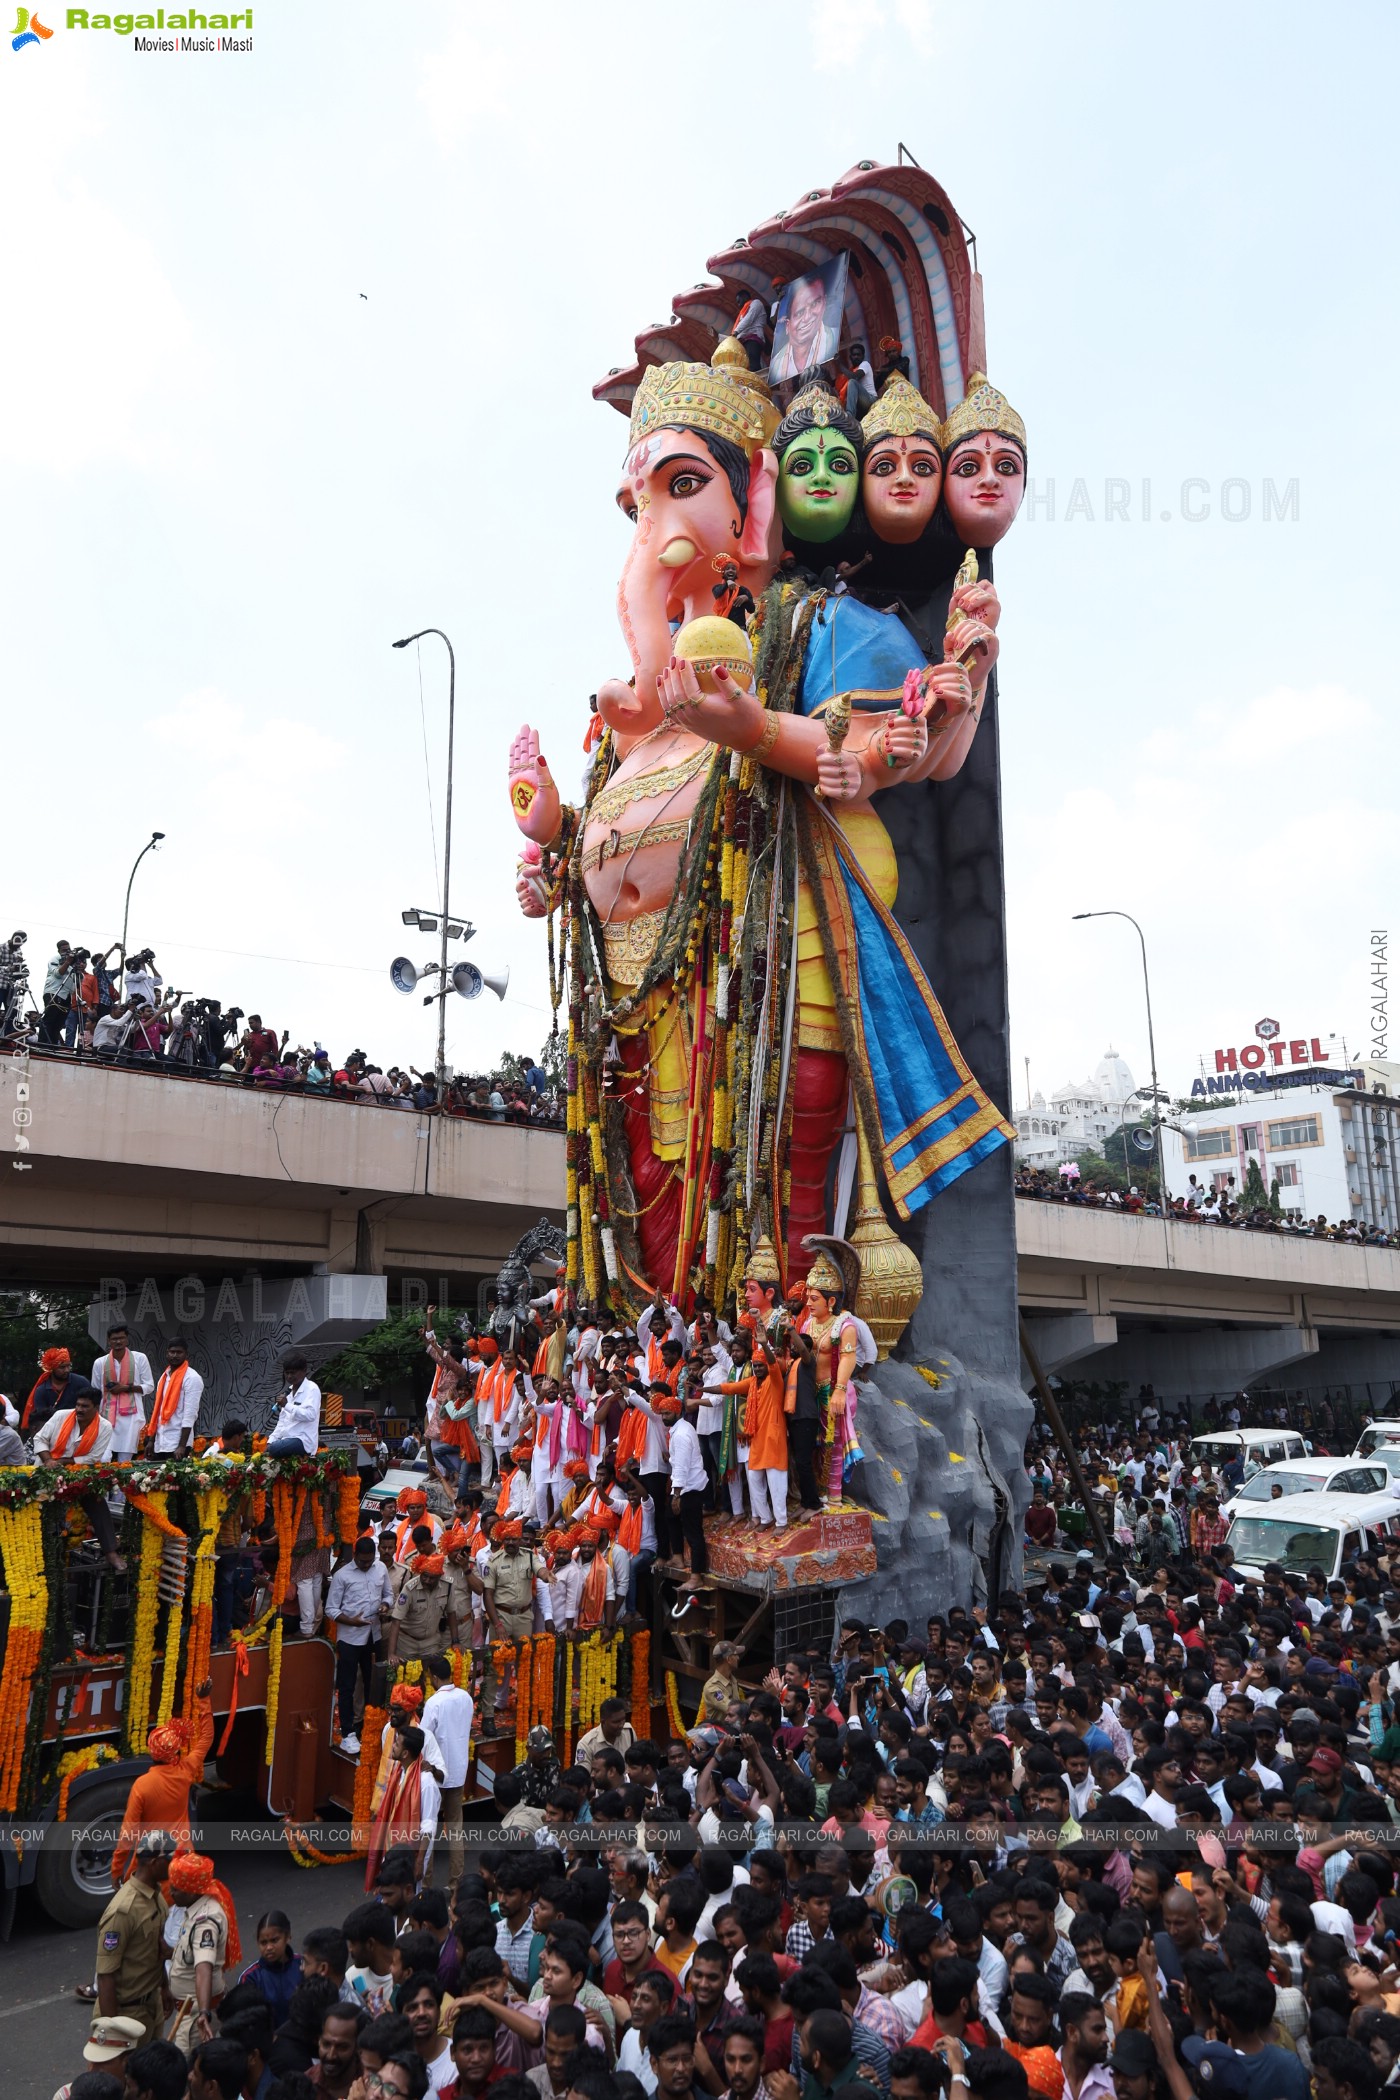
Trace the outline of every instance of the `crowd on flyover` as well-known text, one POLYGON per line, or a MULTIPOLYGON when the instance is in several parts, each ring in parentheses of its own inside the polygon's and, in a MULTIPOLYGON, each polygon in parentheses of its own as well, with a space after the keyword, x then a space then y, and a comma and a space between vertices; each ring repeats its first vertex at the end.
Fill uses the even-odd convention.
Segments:
MULTIPOLYGON (((1167 1214, 1173 1222, 1272 1232, 1357 1245, 1400 1246, 1400 1229, 1388 1231, 1357 1217, 1329 1222, 1323 1214, 1308 1219, 1282 1210, 1276 1212, 1267 1204, 1247 1206, 1227 1189, 1205 1188, 1192 1173, 1186 1195, 1169 1199, 1167 1214)), ((1134 1185, 1126 1190, 1082 1176, 1078 1162, 1066 1162, 1056 1171, 1022 1165, 1016 1170, 1015 1189, 1018 1197, 1161 1218, 1161 1202, 1134 1185)))
POLYGON ((0 948, 0 1047, 103 1063, 373 1106, 562 1129, 564 1113, 558 1090, 535 1057, 514 1057, 493 1074, 454 1074, 440 1091, 435 1074, 374 1064, 358 1046, 339 1063, 318 1043, 292 1045, 289 1032, 264 1023, 263 1015, 167 986, 149 947, 124 955, 119 942, 100 955, 60 939, 46 972, 41 1001, 34 1005, 21 966, 22 934, 0 948))

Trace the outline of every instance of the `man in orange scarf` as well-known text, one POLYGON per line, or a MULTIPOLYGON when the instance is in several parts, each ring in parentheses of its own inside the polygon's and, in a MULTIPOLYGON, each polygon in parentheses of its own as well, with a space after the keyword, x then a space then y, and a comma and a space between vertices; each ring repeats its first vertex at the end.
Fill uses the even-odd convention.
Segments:
POLYGON ((165 1830, 188 1844, 190 1790, 200 1779, 213 1742, 214 1728, 209 1698, 212 1684, 208 1678, 196 1688, 196 1712, 194 1730, 181 1718, 152 1729, 146 1746, 153 1765, 133 1782, 112 1860, 111 1873, 114 1885, 119 1885, 130 1869, 138 1839, 146 1831, 165 1830))
MULTIPOLYGON (((112 1424, 100 1417, 98 1392, 85 1380, 68 1380, 65 1390, 74 1396, 71 1406, 51 1414, 34 1439, 35 1462, 40 1465, 68 1466, 95 1465, 109 1458, 113 1436, 112 1424)), ((96 1493, 79 1498, 102 1551, 115 1571, 124 1572, 126 1563, 119 1550, 113 1517, 104 1497, 96 1493)))
POLYGON ((418 1727, 410 1726, 396 1731, 389 1779, 371 1831, 365 1878, 365 1891, 373 1892, 385 1856, 398 1844, 413 1848, 415 1884, 421 1881, 437 1827, 441 1798, 439 1783, 423 1762, 424 1734, 418 1727))
POLYGON ((194 1433, 204 1388, 202 1377, 190 1366, 184 1342, 172 1340, 167 1349, 167 1366, 156 1385, 151 1414, 144 1436, 159 1457, 184 1457, 188 1453, 194 1433))
POLYGON ((226 1886, 215 1877, 213 1860, 190 1850, 181 1850, 170 1863, 168 1883, 173 1899, 186 1908, 170 1960, 170 1989, 178 2007, 170 2038, 184 2051, 213 2037, 212 2015, 222 1997, 226 1970, 238 1966, 242 1951, 235 1904, 226 1886))

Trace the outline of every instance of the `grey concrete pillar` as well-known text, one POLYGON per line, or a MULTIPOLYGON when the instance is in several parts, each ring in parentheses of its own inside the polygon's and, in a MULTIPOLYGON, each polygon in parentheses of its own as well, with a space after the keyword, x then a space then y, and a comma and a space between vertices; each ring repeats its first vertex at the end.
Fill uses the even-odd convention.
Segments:
MULTIPOLYGON (((1026 1327, 1040 1363, 1047 1376, 1097 1353, 1111 1348, 1118 1342, 1118 1326, 1115 1316, 1082 1313, 1026 1318, 1026 1327)), ((1023 1382, 1030 1390, 1030 1373, 1026 1371, 1023 1382)), ((1100 1372, 1095 1365, 1095 1377, 1100 1372)))
MULTIPOLYGON (((1094 1358, 1094 1380, 1126 1382, 1131 1389, 1150 1382, 1159 1397, 1189 1394, 1199 1397, 1229 1394, 1286 1367, 1316 1356, 1319 1347, 1316 1329, 1289 1324, 1238 1329, 1201 1328, 1178 1334, 1141 1330, 1129 1332, 1113 1347, 1094 1358)), ((1308 1365, 1307 1382, 1313 1383, 1312 1365, 1308 1365)))
POLYGON ((214 1434, 227 1416, 236 1416, 261 1433, 271 1424, 273 1399, 282 1391, 281 1359, 293 1346, 305 1352, 313 1368, 387 1317, 387 1280, 381 1276, 314 1274, 273 1280, 256 1276, 208 1281, 193 1275, 162 1286, 147 1278, 136 1291, 116 1279, 104 1278, 87 1320, 96 1355, 103 1353, 107 1328, 121 1318, 127 1322, 132 1346, 146 1354, 158 1378, 170 1340, 180 1338, 206 1386, 197 1430, 203 1435, 214 1434))

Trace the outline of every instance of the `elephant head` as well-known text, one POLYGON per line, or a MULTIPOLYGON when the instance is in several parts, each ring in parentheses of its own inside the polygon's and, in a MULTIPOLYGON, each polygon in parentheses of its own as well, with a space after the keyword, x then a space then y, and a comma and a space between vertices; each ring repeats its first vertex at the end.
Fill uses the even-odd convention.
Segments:
POLYGON ((734 563, 739 584, 757 597, 770 581, 780 550, 775 498, 778 465, 767 443, 778 419, 763 379, 748 369, 746 354, 737 343, 722 342, 711 366, 679 364, 653 368, 645 375, 634 402, 629 449, 617 495, 618 505, 633 522, 634 534, 618 587, 617 610, 635 673, 632 682, 610 680, 598 693, 598 712, 613 730, 634 737, 657 727, 662 717, 656 682, 669 661, 675 627, 714 611, 719 562, 734 563))

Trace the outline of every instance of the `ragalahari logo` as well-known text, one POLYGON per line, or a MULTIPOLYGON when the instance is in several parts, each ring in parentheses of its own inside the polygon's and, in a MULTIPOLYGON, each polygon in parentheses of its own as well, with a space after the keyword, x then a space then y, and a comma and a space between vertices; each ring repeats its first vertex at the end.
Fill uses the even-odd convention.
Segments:
POLYGON ((37 15, 22 5, 17 8, 17 21, 15 31, 12 36, 12 50, 17 53, 28 45, 36 45, 52 37, 53 31, 42 24, 37 15))

